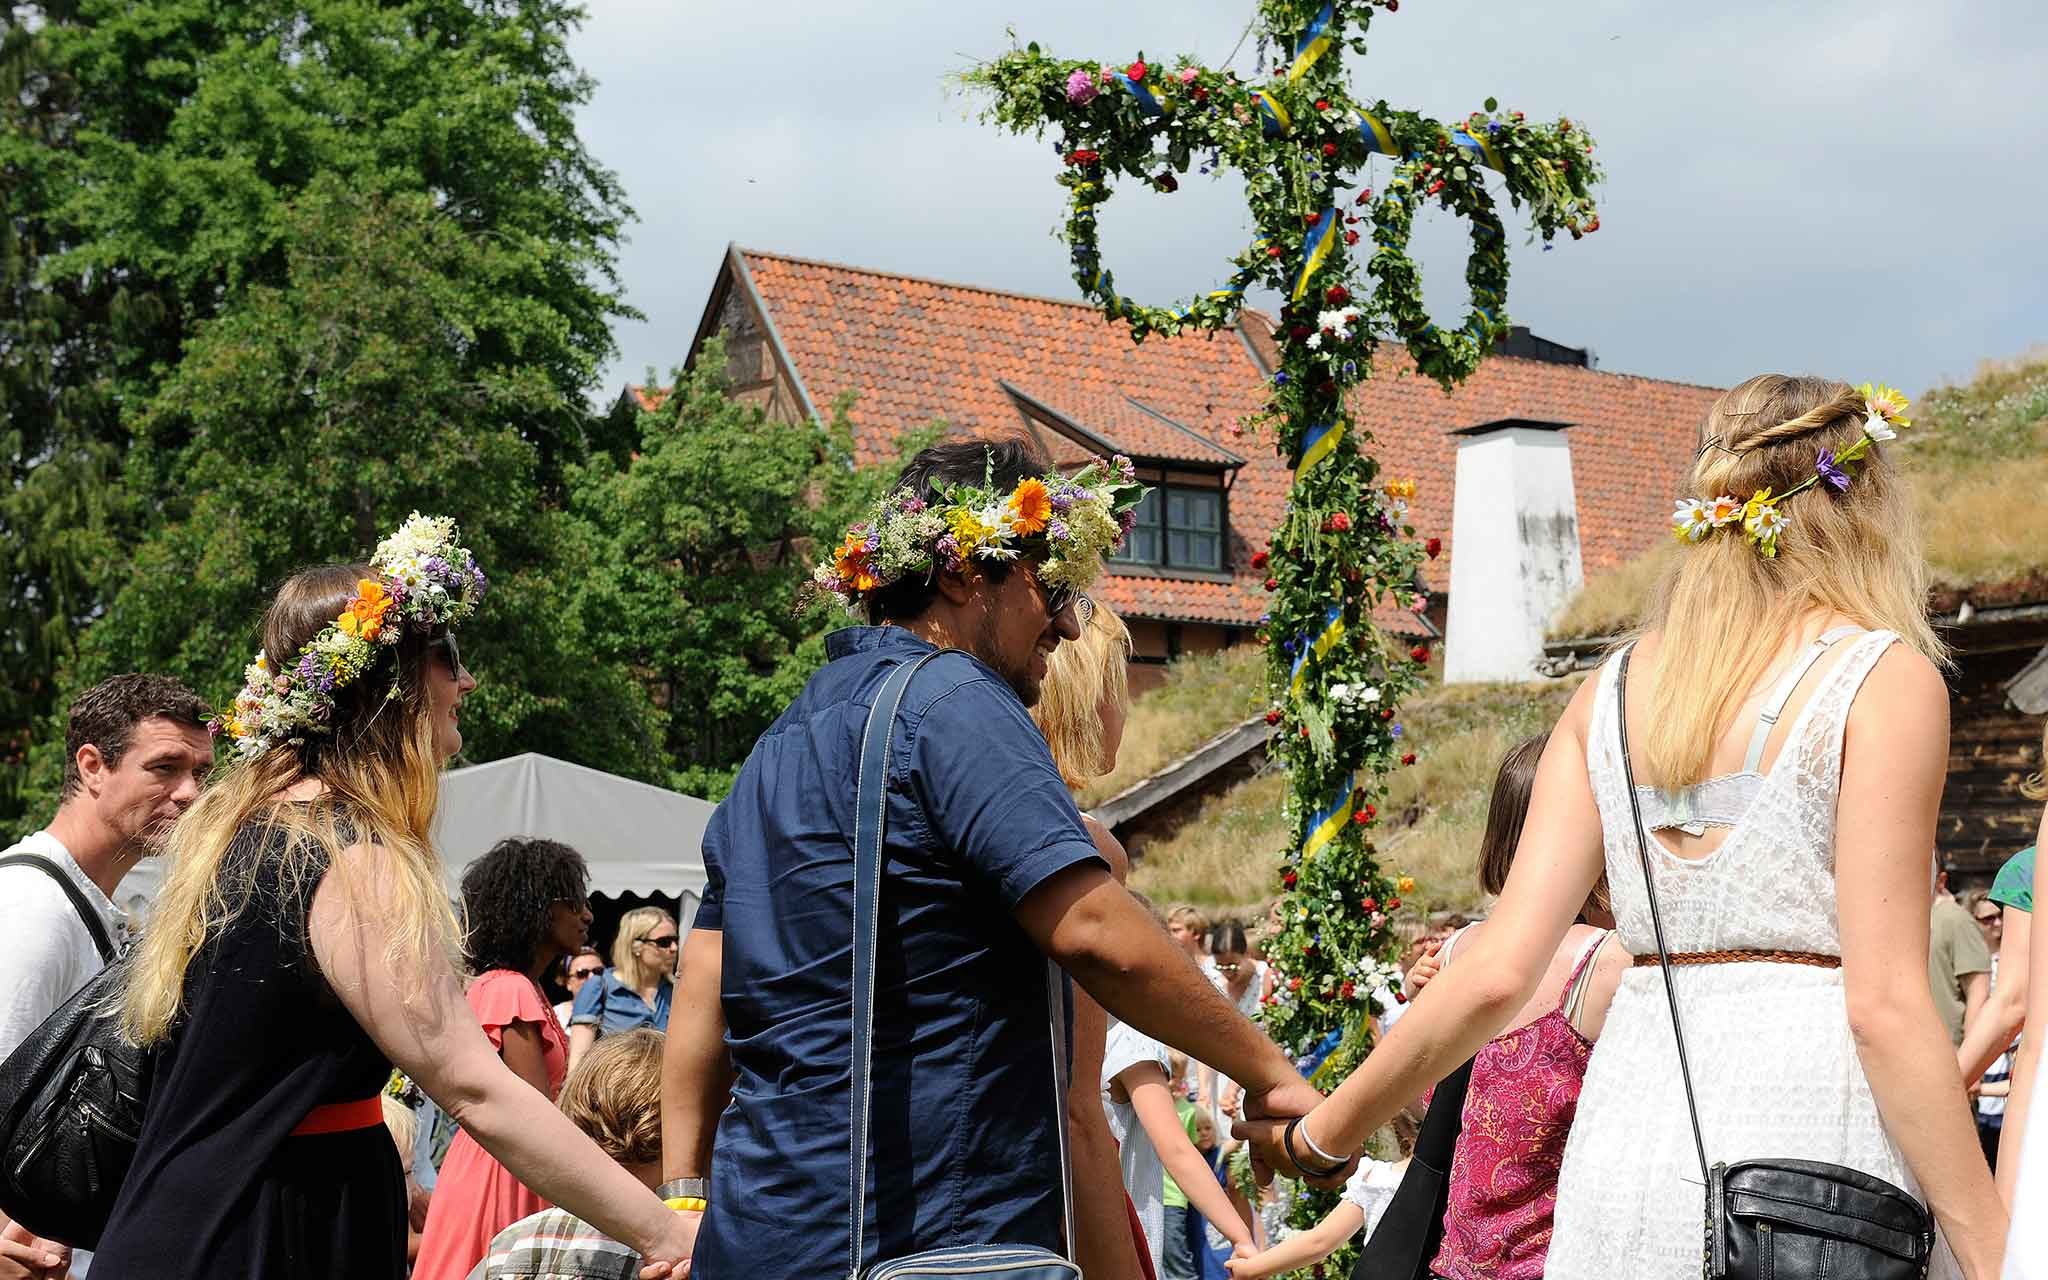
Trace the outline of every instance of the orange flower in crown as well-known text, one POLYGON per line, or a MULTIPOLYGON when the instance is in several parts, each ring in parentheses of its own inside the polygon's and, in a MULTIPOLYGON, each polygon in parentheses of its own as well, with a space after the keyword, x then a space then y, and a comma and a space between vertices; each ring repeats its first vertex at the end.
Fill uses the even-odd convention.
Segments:
POLYGON ((1011 527, 1016 536, 1031 536, 1045 530, 1053 512, 1050 490, 1042 480, 1028 477, 1017 485, 1008 503, 1011 519, 1011 527))
POLYGON ((337 620, 337 626, 346 634, 369 640, 376 640, 382 628, 385 616, 396 602, 385 590, 381 583, 370 579, 361 579, 358 583, 358 595, 337 620))

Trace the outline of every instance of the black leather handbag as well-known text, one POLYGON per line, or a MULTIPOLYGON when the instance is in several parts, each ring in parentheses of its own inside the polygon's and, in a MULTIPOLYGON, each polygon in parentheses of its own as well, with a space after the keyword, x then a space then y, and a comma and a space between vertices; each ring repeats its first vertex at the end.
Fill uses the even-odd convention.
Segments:
POLYGON ((1615 688, 1621 760, 1694 1139, 1706 1190, 1703 1278, 1711 1280, 1906 1280, 1926 1276, 1934 1238, 1933 1218, 1916 1198, 1884 1180, 1844 1166, 1798 1159, 1757 1159, 1709 1165, 1671 973, 1671 967, 1629 755, 1625 695, 1630 650, 1622 652, 1615 688))
POLYGON ((1462 1113, 1472 1067, 1470 1059, 1439 1083, 1427 1109, 1410 1162, 1387 1209, 1360 1252, 1351 1274, 1353 1280, 1431 1280, 1431 1265, 1441 1247, 1453 1155, 1462 1127, 1462 1113))
POLYGON ((129 959, 124 956, 105 968, 46 1019, 0 1065, 0 1210, 38 1236, 85 1248, 97 1246, 116 1197, 134 1158, 158 1053, 129 1043, 121 1029, 120 995, 129 959))

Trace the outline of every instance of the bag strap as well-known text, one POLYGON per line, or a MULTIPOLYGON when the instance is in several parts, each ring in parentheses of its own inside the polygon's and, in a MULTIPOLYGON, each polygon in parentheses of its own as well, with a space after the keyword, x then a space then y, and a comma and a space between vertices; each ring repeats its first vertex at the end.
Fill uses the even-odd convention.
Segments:
POLYGON ((88 931, 103 964, 110 964, 118 957, 118 951, 102 919, 73 880, 51 860, 39 854, 25 852, 0 857, 0 868, 13 865, 33 866, 43 871, 61 887, 88 931))
POLYGON ((1628 740, 1625 694, 1630 659, 1634 646, 1632 642, 1621 654, 1615 684, 1616 721, 1625 786, 1631 809, 1633 834, 1639 856, 1666 995, 1670 1010, 1681 1075, 1685 1090, 1688 1111, 1703 1183, 1711 1183, 1711 1178, 1682 1025, 1672 979, 1670 958, 1650 861, 1639 799, 1634 783, 1628 740))
MULTIPOLYGON (((896 667, 880 686, 865 726, 858 768, 856 805, 852 998, 852 1044, 849 1239, 849 1280, 858 1279, 863 1254, 871 1108, 876 963, 888 769, 897 713, 911 679, 925 665, 953 649, 941 649, 896 667)), ((1051 1032, 1055 1088, 1054 1106, 1060 1158, 1063 1216, 1069 1253, 1074 1235, 1066 1105, 1067 1078, 1065 985, 1056 966, 1047 960, 1047 1014, 1051 1032)))

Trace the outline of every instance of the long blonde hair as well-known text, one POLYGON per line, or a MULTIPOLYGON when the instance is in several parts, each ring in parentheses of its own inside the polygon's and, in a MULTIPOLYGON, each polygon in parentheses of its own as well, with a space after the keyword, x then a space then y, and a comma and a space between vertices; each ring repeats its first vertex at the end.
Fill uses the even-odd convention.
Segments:
POLYGON ((1110 772, 1114 762, 1105 758, 1102 713, 1104 702, 1124 710, 1129 706, 1127 664, 1132 646, 1127 626, 1108 608, 1096 602, 1078 640, 1059 645, 1050 656, 1038 703, 1029 713, 1046 738, 1054 760, 1067 786, 1078 789, 1094 778, 1110 772))
MULTIPOLYGON (((304 901, 307 887, 324 873, 338 875, 351 903, 368 902, 362 869, 339 855, 354 844, 379 843, 396 872, 395 883, 378 886, 374 912, 393 924, 385 962, 399 971, 424 972, 455 961, 459 933, 428 831, 437 807, 440 772, 426 683, 432 662, 428 637, 407 632, 392 655, 337 692, 332 732, 232 763, 177 821, 163 855, 167 871, 122 994, 124 1030, 140 1046, 166 1038, 182 1010, 186 974, 196 954, 251 906, 265 849, 273 832, 283 836, 278 892, 285 903, 304 901), (321 794, 303 805, 284 801, 285 790, 310 777, 323 783, 321 794), (396 663, 397 697, 388 697, 391 663, 396 663)), ((282 584, 261 626, 264 652, 288 662, 349 604, 359 579, 375 576, 369 565, 355 564, 305 569, 282 584)))
MULTIPOLYGON (((1642 628, 1662 636, 1644 704, 1643 780, 1665 789, 1689 786, 1706 776, 1716 743, 1776 658, 1776 642, 1813 614, 1837 613, 1867 628, 1891 630, 1916 651, 1940 664, 1947 652, 1926 618, 1927 578, 1911 493, 1885 446, 1875 446, 1844 494, 1819 486, 1791 500, 1775 558, 1764 558, 1732 528, 1714 532, 1676 557, 1657 588, 1642 628)), ((1734 387, 1715 402, 1702 425, 1702 447, 1683 495, 1709 501, 1723 494, 1745 499, 1759 489, 1782 493, 1814 475, 1817 453, 1825 447, 1837 456, 1863 436, 1864 398, 1842 382, 1766 373, 1734 387)))
MULTIPOLYGON (((620 980, 635 990, 658 984, 662 978, 672 978, 674 969, 645 965, 640 961, 636 944, 655 924, 663 922, 675 924, 674 917, 660 905, 646 905, 624 912, 611 947, 612 965, 620 980)), ((671 952, 669 958, 671 967, 679 952, 671 952)))

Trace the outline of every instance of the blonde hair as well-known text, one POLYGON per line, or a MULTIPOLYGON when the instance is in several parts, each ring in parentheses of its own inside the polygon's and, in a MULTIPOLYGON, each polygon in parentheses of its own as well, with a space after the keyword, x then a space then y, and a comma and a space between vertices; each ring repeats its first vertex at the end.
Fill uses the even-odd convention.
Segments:
MULTIPOLYGON (((459 932, 429 831, 438 803, 440 771, 426 682, 433 662, 427 636, 408 631, 395 646, 396 691, 381 661, 337 692, 332 731, 232 764, 176 822, 162 855, 167 871, 121 996, 124 1031, 144 1047, 164 1039, 182 1010, 187 969, 200 949, 252 906, 271 835, 283 837, 276 894, 294 913, 323 874, 337 877, 352 911, 375 892, 375 915, 391 924, 385 963, 396 972, 424 973, 457 962, 459 932), (369 843, 382 847, 394 879, 371 888, 357 860, 341 858, 342 850, 369 843), (308 778, 322 782, 321 793, 304 804, 287 803, 283 793, 308 778)), ((305 569, 285 582, 264 616, 263 651, 289 662, 348 605, 360 579, 374 576, 368 564, 305 569)), ((281 927, 303 929, 303 922, 288 917, 281 927)))
POLYGON ((1211 925, 1209 917, 1199 909, 1191 905, 1182 904, 1175 906, 1168 911, 1166 917, 1169 924, 1181 924, 1202 937, 1206 944, 1206 937, 1211 925))
POLYGON ((1132 648, 1127 626, 1108 608, 1096 602, 1078 640, 1058 645, 1048 660, 1048 673, 1042 684, 1039 701, 1030 714, 1046 738, 1054 760, 1067 786, 1076 790, 1113 769, 1114 761, 1106 757, 1102 708, 1105 703, 1123 710, 1129 706, 1127 664, 1132 648))
POLYGON ((380 1094, 384 1124, 401 1154, 402 1163, 410 1164, 417 1135, 417 1114, 391 1093, 380 1094))
POLYGON ((670 954, 670 968, 652 968, 640 962, 636 942, 660 922, 675 923, 674 917, 659 905, 647 905, 632 909, 623 915, 611 947, 611 963, 620 980, 635 989, 658 984, 660 979, 673 976, 673 964, 680 952, 670 954))
MULTIPOLYGON (((1786 635, 1811 613, 1837 613, 1866 628, 1891 630, 1930 661, 1945 662, 1947 652, 1926 618, 1927 576, 1910 488, 1884 446, 1874 446, 1844 494, 1817 486, 1786 504, 1787 526, 1778 539, 1776 557, 1764 558, 1734 529, 1719 530, 1676 556, 1654 593, 1641 630, 1663 635, 1644 701, 1641 771, 1645 783, 1668 789, 1690 786, 1707 775, 1713 749, 1776 656, 1772 640, 1786 635)), ((1769 374, 1753 377, 1719 397, 1702 425, 1702 447, 1682 496, 1710 501, 1721 494, 1746 499, 1760 489, 1782 492, 1813 476, 1817 454, 1824 447, 1838 456, 1863 436, 1864 398, 1842 382, 1769 374)))
POLYGON ((600 1039, 580 1060, 564 1082, 557 1103, 560 1110, 616 1162, 627 1165, 648 1164, 661 1159, 661 1071, 665 1037, 660 1031, 644 1027, 600 1039))

